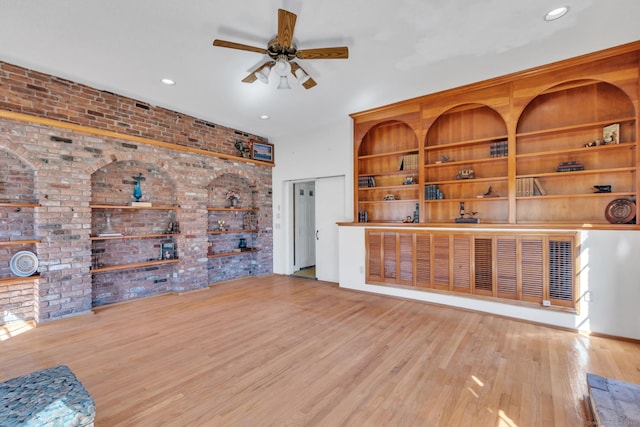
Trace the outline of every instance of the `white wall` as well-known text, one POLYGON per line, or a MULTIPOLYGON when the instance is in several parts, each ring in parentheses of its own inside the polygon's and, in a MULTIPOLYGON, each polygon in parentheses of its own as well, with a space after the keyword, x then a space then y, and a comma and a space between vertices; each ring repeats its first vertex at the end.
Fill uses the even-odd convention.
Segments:
POLYGON ((346 116, 344 120, 332 126, 327 126, 306 132, 301 135, 292 135, 274 141, 276 166, 273 170, 273 263, 274 273, 287 274, 286 257, 290 256, 289 231, 292 226, 289 216, 291 212, 287 193, 288 182, 340 175, 344 175, 346 184, 345 199, 345 218, 352 219, 353 215, 353 130, 351 117, 346 116))
POLYGON ((580 305, 580 313, 576 315, 542 308, 530 308, 445 294, 365 284, 365 266, 364 227, 356 226, 342 226, 340 230, 340 287, 455 306, 568 328, 636 339, 640 339, 640 258, 640 232, 608 231, 580 231, 581 246, 580 263, 580 291, 583 296, 580 305))

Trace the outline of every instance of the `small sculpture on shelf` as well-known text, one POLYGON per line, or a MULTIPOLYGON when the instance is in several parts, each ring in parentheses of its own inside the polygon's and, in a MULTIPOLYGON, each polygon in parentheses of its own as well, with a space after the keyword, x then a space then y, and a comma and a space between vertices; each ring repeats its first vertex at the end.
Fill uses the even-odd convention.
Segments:
POLYGON ((218 230, 221 231, 225 231, 226 229, 225 221, 223 220, 218 220, 218 230))
POLYGON ((473 169, 469 168, 464 168, 459 170, 457 175, 456 176, 456 180, 467 179, 473 179, 475 178, 475 174, 473 169))
POLYGON ((405 180, 401 183, 404 185, 411 185, 415 184, 414 177, 412 176, 406 176, 405 180))
POLYGON ((229 207, 233 207, 231 208, 237 207, 240 198, 238 193, 232 190, 228 190, 226 194, 226 198, 229 202, 229 207))
POLYGON ((471 212, 467 213, 465 210, 465 206, 464 201, 461 201, 460 204, 459 211, 460 217, 453 219, 457 223, 474 223, 478 224, 481 220, 479 218, 475 218, 474 215, 478 213, 476 212, 471 212), (470 217, 465 217, 465 215, 470 215, 470 217))
POLYGON ((397 200, 395 195, 393 194, 387 194, 384 196, 384 200, 386 201, 390 201, 397 200))

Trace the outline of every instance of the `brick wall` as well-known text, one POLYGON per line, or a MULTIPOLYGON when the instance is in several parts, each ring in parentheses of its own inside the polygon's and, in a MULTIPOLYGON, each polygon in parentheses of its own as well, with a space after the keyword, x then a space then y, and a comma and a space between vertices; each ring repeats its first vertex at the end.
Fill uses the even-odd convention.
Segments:
POLYGON ((266 141, 266 139, 237 130, 228 128, 206 121, 105 91, 101 91, 81 84, 6 63, 0 61, 0 109, 94 127, 134 136, 144 137, 160 141, 232 155, 238 154, 233 144, 237 140, 247 141, 252 140, 266 141))
MULTIPOLYGON (((37 291, 38 318, 43 321, 86 312, 94 306, 172 291, 186 291, 205 287, 213 282, 251 274, 262 275, 272 273, 272 207, 270 167, 179 150, 27 122, 0 119, 0 200, 26 198, 39 202, 40 207, 23 209, 25 213, 0 208, 0 241, 11 239, 11 233, 30 234, 41 241, 34 248, 40 261, 39 278, 33 286, 37 291), (211 213, 206 208, 224 206, 226 191, 231 189, 241 194, 241 206, 258 207, 259 233, 251 233, 251 243, 260 252, 222 259, 207 259, 207 252, 213 237, 207 234, 211 213), (112 228, 127 235, 162 233, 170 220, 178 220, 181 234, 167 238, 175 243, 179 263, 92 274, 97 265, 112 265, 156 259, 160 256, 160 243, 168 237, 100 240, 90 238, 104 229, 106 212, 111 214, 112 228), (142 200, 158 205, 179 207, 174 211, 162 210, 100 209, 90 207, 95 204, 130 205, 137 173, 141 173, 142 200)), ((242 138, 257 140, 261 138, 154 107, 141 108, 136 101, 9 65, 0 63, 0 108, 97 127, 197 148, 235 154, 234 141, 242 138)), ((0 266, 8 265, 8 257, 17 247, 0 252, 0 266)), ((236 245, 239 236, 224 236, 223 241, 236 245)), ((7 273, 0 267, 0 280, 7 273)))

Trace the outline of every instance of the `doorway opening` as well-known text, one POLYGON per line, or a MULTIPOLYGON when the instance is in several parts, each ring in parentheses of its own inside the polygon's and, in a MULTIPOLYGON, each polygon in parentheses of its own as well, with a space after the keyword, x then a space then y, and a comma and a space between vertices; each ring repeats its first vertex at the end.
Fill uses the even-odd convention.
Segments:
POLYGON ((315 214, 315 181, 293 183, 293 229, 294 227, 293 239, 294 275, 312 279, 316 279, 316 263, 315 240, 316 221, 315 214))
POLYGON ((335 283, 339 283, 338 230, 337 222, 346 221, 345 210, 345 175, 306 179, 286 182, 285 191, 288 209, 285 214, 288 219, 287 233, 288 237, 287 260, 287 269, 290 274, 335 283))

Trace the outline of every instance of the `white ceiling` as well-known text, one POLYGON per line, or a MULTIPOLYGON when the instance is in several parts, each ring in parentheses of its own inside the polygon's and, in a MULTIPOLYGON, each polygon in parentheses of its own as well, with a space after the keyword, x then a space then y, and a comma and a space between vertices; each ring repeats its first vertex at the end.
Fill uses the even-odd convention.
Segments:
POLYGON ((347 114, 622 44, 640 39, 640 0, 331 0, 313 1, 289 0, 0 0, 0 59, 200 118, 208 121, 264 136, 273 142, 282 137, 301 134, 350 119, 347 114), (287 91, 277 90, 274 77, 269 85, 241 83, 241 79, 266 58, 260 54, 211 46, 216 38, 262 47, 277 33, 277 8, 287 9, 298 15, 294 36, 299 49, 348 45, 351 58, 344 60, 298 60, 319 84, 308 91, 298 85, 287 91), (571 12, 559 21, 547 22, 542 17, 549 9, 568 4, 571 12), (178 82, 172 88, 159 83, 166 76, 178 82), (268 121, 258 119, 261 114, 272 116, 268 121))

